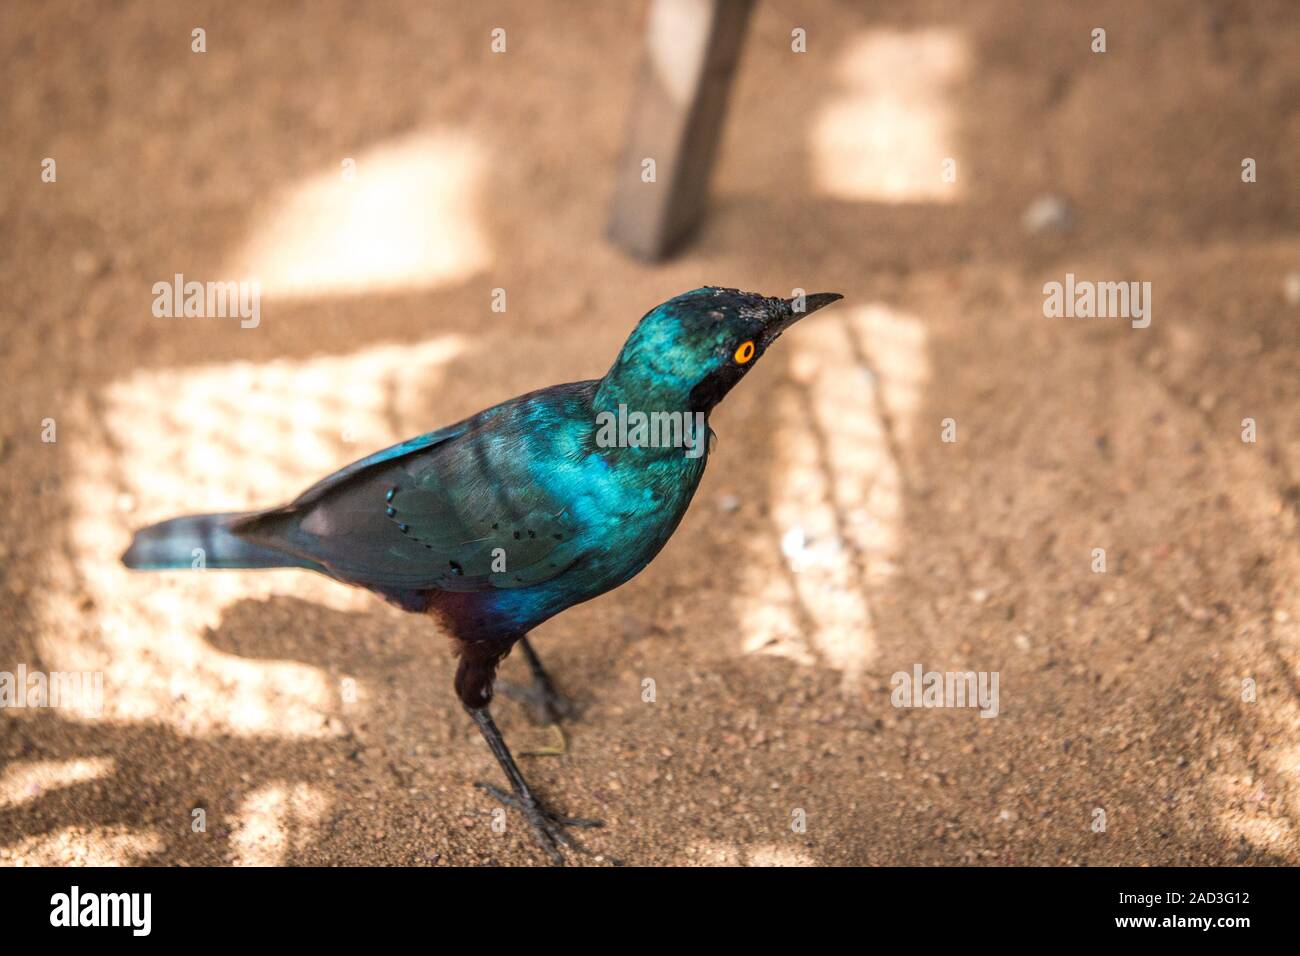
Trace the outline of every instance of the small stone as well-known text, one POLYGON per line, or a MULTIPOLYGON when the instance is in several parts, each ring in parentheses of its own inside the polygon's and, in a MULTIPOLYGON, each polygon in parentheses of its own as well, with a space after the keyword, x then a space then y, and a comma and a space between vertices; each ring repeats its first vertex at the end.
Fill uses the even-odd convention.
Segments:
POLYGON ((796 526, 787 530, 783 535, 781 541, 781 548, 786 557, 792 560, 796 560, 802 556, 807 544, 806 535, 802 527, 796 526))
POLYGON ((1063 232, 1072 228, 1075 223, 1074 211, 1068 201, 1059 195, 1045 194, 1035 199, 1025 211, 1022 217, 1022 226, 1029 234, 1041 234, 1047 232, 1063 232))

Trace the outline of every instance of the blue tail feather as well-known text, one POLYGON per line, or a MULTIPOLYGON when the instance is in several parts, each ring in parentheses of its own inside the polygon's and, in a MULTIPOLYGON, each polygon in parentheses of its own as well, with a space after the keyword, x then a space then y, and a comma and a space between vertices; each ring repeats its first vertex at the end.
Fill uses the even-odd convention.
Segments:
POLYGON ((313 564, 272 548, 245 540, 230 531, 231 524, 239 519, 249 517, 246 513, 226 513, 177 517, 139 530, 122 558, 123 565, 138 570, 307 568, 318 569, 313 564))

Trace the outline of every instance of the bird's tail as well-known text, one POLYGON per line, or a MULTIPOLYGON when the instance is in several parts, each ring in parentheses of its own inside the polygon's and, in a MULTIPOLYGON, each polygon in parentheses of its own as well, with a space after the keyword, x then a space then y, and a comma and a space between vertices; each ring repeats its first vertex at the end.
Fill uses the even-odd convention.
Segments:
POLYGON ((128 568, 144 570, 195 569, 241 569, 314 567, 310 563, 275 549, 245 540, 230 531, 232 523, 250 516, 242 513, 226 513, 178 517, 138 530, 121 560, 128 568))

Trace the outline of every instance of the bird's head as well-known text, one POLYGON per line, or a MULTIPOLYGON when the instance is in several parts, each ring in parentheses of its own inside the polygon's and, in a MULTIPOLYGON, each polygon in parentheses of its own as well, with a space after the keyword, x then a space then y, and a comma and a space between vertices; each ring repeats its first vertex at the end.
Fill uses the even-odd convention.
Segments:
POLYGON ((790 299, 768 297, 732 289, 705 287, 676 296, 645 314, 629 337, 604 382, 603 390, 632 407, 640 403, 644 410, 710 412, 759 360, 769 346, 797 320, 843 297, 835 293, 811 294, 790 299))

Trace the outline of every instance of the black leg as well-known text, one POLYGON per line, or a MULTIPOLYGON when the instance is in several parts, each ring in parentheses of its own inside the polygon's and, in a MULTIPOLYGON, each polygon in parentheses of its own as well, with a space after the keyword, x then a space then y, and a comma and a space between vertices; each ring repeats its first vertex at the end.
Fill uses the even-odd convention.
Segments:
POLYGON ((525 635, 519 642, 529 666, 533 681, 533 691, 537 696, 548 723, 558 723, 560 719, 572 715, 572 703, 559 693, 543 667, 540 660, 525 635))
POLYGON ((541 662, 525 635, 518 643, 522 650, 532 676, 531 687, 524 688, 503 682, 498 683, 498 689, 506 696, 531 705, 534 722, 543 725, 559 724, 562 719, 571 716, 573 712, 572 703, 558 691, 543 667, 541 662))
POLYGON ((564 817, 553 814, 544 807, 532 792, 515 762, 486 705, 478 708, 466 707, 468 712, 475 722, 510 783, 513 793, 508 793, 493 785, 480 782, 476 785, 503 803, 520 811, 528 822, 537 840, 554 864, 563 865, 563 858, 557 847, 561 845, 574 849, 582 849, 565 831, 565 827, 589 828, 602 826, 600 821, 564 817))

